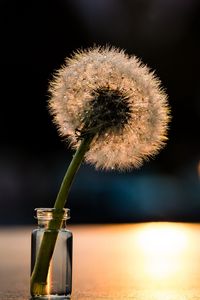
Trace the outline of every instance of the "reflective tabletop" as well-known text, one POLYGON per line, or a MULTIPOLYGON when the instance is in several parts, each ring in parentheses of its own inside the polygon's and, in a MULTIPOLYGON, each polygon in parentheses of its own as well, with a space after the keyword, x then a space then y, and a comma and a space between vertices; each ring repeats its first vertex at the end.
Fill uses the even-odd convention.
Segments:
MULTIPOLYGON (((200 299, 200 224, 182 223, 153 222, 149 223, 102 225, 71 225, 69 229, 73 232, 74 238, 73 263, 73 289, 72 300, 124 299, 141 300, 196 300, 200 299)), ((30 238, 33 227, 0 227, 0 300, 25 300, 30 299, 29 291, 30 269, 30 238)))

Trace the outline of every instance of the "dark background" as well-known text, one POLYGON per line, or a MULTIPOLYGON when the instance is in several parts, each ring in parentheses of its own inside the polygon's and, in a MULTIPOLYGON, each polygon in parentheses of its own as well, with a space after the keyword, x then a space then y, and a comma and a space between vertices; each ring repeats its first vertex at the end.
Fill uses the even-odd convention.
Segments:
POLYGON ((1 139, 0 158, 0 224, 29 224, 34 222, 33 216, 35 207, 52 207, 60 184, 73 153, 59 137, 47 110, 48 83, 54 72, 75 49, 108 44, 125 49, 127 53, 137 55, 143 62, 156 71, 167 91, 172 112, 172 121, 170 127, 168 145, 152 160, 145 163, 140 169, 125 173, 96 171, 92 166, 82 165, 74 182, 67 205, 71 210, 71 223, 110 222, 133 222, 154 220, 177 221, 200 221, 200 95, 199 91, 200 67, 199 59, 200 49, 199 33, 200 11, 200 2, 195 0, 100 0, 12 1, 2 0, 0 4, 0 81, 1 85, 0 96, 0 135, 1 139))

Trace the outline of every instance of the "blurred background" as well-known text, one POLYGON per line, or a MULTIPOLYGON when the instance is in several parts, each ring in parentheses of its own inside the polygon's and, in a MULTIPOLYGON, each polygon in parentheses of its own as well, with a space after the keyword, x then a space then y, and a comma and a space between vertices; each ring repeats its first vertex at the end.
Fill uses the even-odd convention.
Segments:
POLYGON ((94 167, 84 164, 79 171, 72 188, 67 205, 71 210, 71 223, 103 223, 157 221, 179 221, 200 222, 200 71, 200 62, 199 58, 200 48, 199 32, 200 14, 200 2, 195 0, 88 0, 26 1, 2 0, 0 4, 0 55, 0 72, 1 94, 0 107, 1 111, 0 126, 1 145, 0 150, 0 225, 31 224, 35 222, 33 216, 35 207, 52 207, 63 177, 73 153, 59 137, 47 110, 48 84, 54 72, 75 49, 108 44, 125 49, 128 54, 134 54, 142 59, 145 64, 155 70, 168 94, 172 113, 168 144, 154 159, 144 163, 140 169, 125 173, 96 171, 94 167))

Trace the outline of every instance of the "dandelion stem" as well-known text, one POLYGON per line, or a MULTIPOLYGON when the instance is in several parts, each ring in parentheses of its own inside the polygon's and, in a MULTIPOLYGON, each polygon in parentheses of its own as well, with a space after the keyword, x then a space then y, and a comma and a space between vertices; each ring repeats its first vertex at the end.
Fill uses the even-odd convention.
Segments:
POLYGON ((50 263, 56 243, 58 232, 60 228, 62 223, 63 213, 63 209, 66 203, 69 192, 71 186, 76 173, 80 166, 85 154, 88 150, 94 136, 89 135, 83 139, 72 160, 63 179, 62 183, 55 202, 54 209, 54 216, 49 223, 48 228, 50 230, 46 230, 43 236, 41 244, 36 259, 33 271, 31 277, 31 295, 43 295, 47 293, 47 277, 50 263))

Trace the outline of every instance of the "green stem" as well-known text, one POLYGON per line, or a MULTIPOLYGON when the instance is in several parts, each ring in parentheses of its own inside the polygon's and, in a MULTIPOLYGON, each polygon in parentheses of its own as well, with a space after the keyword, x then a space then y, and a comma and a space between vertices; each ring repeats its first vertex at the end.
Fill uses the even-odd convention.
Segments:
POLYGON ((76 173, 80 166, 85 154, 89 148, 91 142, 94 136, 90 136, 83 139, 72 160, 68 168, 63 180, 58 194, 55 202, 54 209, 54 215, 48 226, 48 230, 44 232, 42 240, 39 251, 37 255, 33 271, 31 277, 31 295, 42 295, 46 294, 47 281, 47 277, 50 263, 56 243, 58 232, 61 226, 63 217, 63 209, 66 203, 69 192, 71 186, 76 173))

